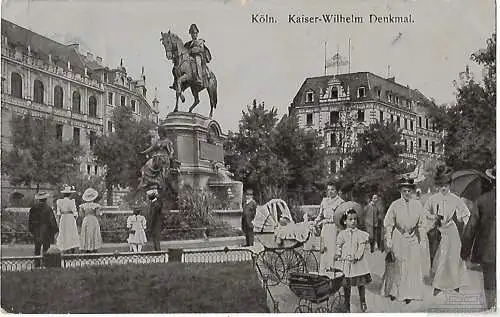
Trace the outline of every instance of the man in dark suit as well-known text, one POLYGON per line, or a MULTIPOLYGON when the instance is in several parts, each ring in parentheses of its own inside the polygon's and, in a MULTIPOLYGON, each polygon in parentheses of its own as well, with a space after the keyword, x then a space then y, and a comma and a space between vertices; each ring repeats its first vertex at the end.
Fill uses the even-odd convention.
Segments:
MULTIPOLYGON (((477 212, 471 214, 471 216, 464 230, 462 242, 461 259, 468 260, 473 247, 471 262, 480 263, 483 271, 484 287, 488 310, 496 307, 496 190, 494 185, 492 190, 479 197, 476 202, 477 208, 477 212)), ((495 184, 496 178, 496 168, 486 170, 486 174, 492 179, 493 184, 495 184)))
POLYGON ((158 193, 157 189, 151 189, 147 191, 148 198, 150 199, 150 207, 148 223, 149 223, 148 228, 148 232, 153 242, 154 250, 156 251, 160 251, 161 225, 163 221, 162 206, 163 208, 162 201, 158 197, 158 193))
POLYGON ((364 209, 365 213, 365 227, 370 236, 370 249, 373 254, 375 247, 375 242, 379 250, 383 251, 383 240, 382 233, 384 214, 382 206, 380 202, 377 194, 373 194, 372 198, 368 204, 364 209))
MULTIPOLYGON (((29 212, 28 227, 31 234, 33 235, 35 247, 34 254, 40 256, 42 247, 43 247, 43 254, 45 254, 49 248, 50 244, 54 242, 54 237, 59 231, 54 213, 47 203, 48 193, 40 192, 35 195, 35 199, 38 200, 37 204, 31 208, 29 212)), ((35 259, 35 266, 40 268, 40 259, 35 259)))
POLYGON ((246 241, 246 246, 253 246, 254 242, 253 222, 256 212, 257 204, 253 198, 253 190, 247 189, 245 196, 245 201, 243 206, 242 223, 242 229, 245 235, 246 241))

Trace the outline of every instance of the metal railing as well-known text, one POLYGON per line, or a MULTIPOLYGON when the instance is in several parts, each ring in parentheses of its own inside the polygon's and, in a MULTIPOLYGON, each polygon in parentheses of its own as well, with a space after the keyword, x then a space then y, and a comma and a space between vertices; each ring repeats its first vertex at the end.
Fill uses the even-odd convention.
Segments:
POLYGON ((70 268, 92 266, 105 266, 112 265, 135 264, 164 263, 168 263, 168 252, 164 251, 152 251, 148 252, 133 253, 131 252, 99 253, 79 254, 66 254, 61 256, 61 266, 64 268, 70 268))
POLYGON ((191 250, 184 250, 182 256, 182 262, 187 263, 219 263, 232 262, 253 261, 255 254, 251 250, 243 248, 233 248, 226 247, 222 248, 207 249, 191 250))
POLYGON ((0 261, 1 263, 1 272, 8 271, 31 271, 35 269, 42 260, 42 256, 40 255, 38 256, 24 256, 6 257, 2 257, 0 261))

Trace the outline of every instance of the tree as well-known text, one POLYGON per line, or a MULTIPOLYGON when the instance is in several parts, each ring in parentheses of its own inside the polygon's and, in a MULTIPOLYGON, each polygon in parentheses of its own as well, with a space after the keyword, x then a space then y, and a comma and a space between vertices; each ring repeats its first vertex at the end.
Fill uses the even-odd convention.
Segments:
POLYGON ((133 116, 132 110, 127 107, 116 107, 113 112, 112 121, 115 127, 115 131, 107 135, 103 135, 97 138, 93 152, 96 157, 97 163, 105 167, 106 171, 104 177, 108 194, 107 203, 112 205, 112 190, 114 185, 136 188, 139 183, 141 172, 141 168, 147 160, 145 155, 139 153, 146 149, 151 142, 151 130, 154 128, 152 123, 144 119, 136 120, 133 116))
POLYGON ((255 192, 255 197, 261 202, 269 198, 283 193, 289 179, 287 162, 281 159, 273 150, 272 133, 277 121, 277 111, 274 107, 270 110, 265 109, 264 103, 257 104, 256 100, 254 100, 252 106, 247 106, 247 112, 242 111, 242 117, 240 120, 238 133, 230 133, 225 144, 225 150, 227 154, 225 160, 230 166, 230 171, 234 173, 236 179, 242 180, 246 187, 252 188, 255 192))
POLYGON ((394 123, 383 124, 378 122, 369 126, 367 130, 359 134, 358 138, 359 146, 357 151, 353 153, 352 159, 341 173, 340 183, 346 185, 352 185, 352 191, 357 201, 364 201, 365 196, 375 193, 379 193, 385 201, 392 201, 395 197, 395 182, 400 174, 408 172, 407 168, 401 161, 400 154, 403 153, 404 145, 401 144, 401 137, 399 131, 394 123))
POLYGON ((327 168, 326 163, 326 151, 324 147, 322 138, 317 132, 300 128, 296 115, 285 115, 276 126, 272 134, 273 150, 277 156, 286 162, 289 170, 288 192, 293 192, 297 193, 297 200, 303 204, 304 198, 319 198, 313 193, 319 193, 318 189, 322 187, 326 181, 327 168), (304 197, 306 193, 308 197, 304 197))
POLYGON ((444 141, 446 163, 456 169, 467 168, 472 168, 483 170, 495 165, 496 148, 496 36, 495 33, 487 42, 487 47, 472 54, 471 59, 483 67, 483 83, 477 82, 468 70, 460 75, 461 80, 457 85, 457 104, 448 108, 441 107, 432 114, 440 129, 444 129, 446 135, 444 141))
POLYGON ((12 139, 12 151, 2 152, 2 173, 8 176, 11 183, 15 185, 23 184, 27 186, 36 185, 38 193, 41 184, 48 183, 52 185, 58 184, 64 176, 74 171, 79 171, 79 163, 78 159, 81 153, 81 147, 74 142, 68 141, 58 140, 56 136, 56 126, 52 118, 33 118, 30 113, 23 116, 13 116, 11 123, 12 139))

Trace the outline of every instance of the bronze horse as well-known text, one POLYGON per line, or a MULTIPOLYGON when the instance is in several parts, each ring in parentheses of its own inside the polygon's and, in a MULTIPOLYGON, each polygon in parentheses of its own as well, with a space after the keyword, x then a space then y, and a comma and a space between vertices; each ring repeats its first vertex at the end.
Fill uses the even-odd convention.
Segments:
POLYGON ((191 64, 195 60, 191 57, 188 49, 184 45, 183 41, 175 34, 169 31, 166 33, 161 32, 161 41, 165 49, 167 59, 173 61, 174 65, 173 73, 175 81, 174 86, 176 93, 176 103, 174 112, 178 112, 178 105, 179 97, 184 104, 185 99, 183 92, 186 88, 190 87, 194 99, 193 103, 189 109, 189 113, 200 103, 199 92, 206 88, 207 89, 210 101, 210 118, 212 117, 213 111, 216 107, 217 103, 217 81, 215 75, 210 71, 208 71, 208 87, 195 83, 193 71, 191 64))

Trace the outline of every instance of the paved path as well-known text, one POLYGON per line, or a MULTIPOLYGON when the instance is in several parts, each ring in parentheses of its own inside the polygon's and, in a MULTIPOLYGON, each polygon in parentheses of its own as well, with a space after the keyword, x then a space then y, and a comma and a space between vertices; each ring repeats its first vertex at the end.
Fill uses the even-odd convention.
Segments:
MULTIPOLYGON (((409 304, 397 301, 392 301, 388 298, 380 296, 380 291, 385 262, 385 254, 381 252, 376 252, 368 255, 368 260, 372 274, 372 283, 367 285, 366 294, 366 299, 368 308, 368 312, 382 313, 387 312, 409 313, 410 312, 472 312, 483 311, 485 306, 485 301, 482 282, 482 272, 475 270, 468 270, 468 285, 460 289, 460 294, 453 292, 446 292, 434 297, 432 294, 432 286, 426 285, 426 297, 421 301, 414 301, 409 304)), ((273 296, 279 303, 280 312, 285 313, 294 313, 298 303, 298 298, 286 285, 280 284, 280 285, 269 287, 273 296)), ((356 313, 360 312, 360 304, 357 289, 353 287, 351 293, 351 312, 356 313)))

